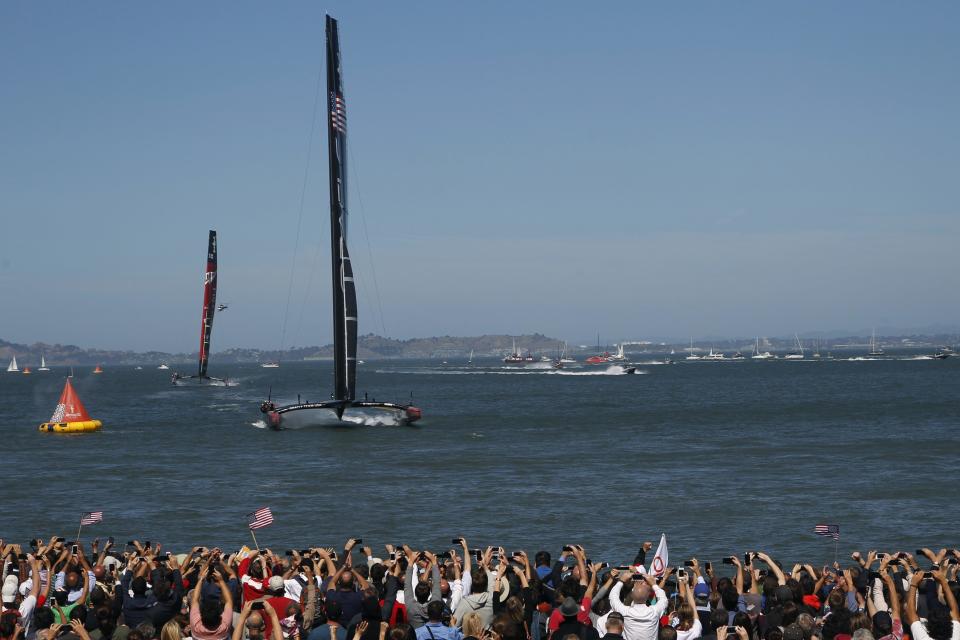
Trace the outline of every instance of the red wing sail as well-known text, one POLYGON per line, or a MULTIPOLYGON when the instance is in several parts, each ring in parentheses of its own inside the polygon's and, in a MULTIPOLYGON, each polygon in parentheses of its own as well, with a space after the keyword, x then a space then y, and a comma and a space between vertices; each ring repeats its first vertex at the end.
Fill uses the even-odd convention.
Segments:
POLYGON ((73 388, 69 378, 67 378, 66 383, 61 395, 57 406, 50 420, 51 423, 62 423, 87 421, 91 420, 78 396, 73 388))
POLYGON ((210 229, 208 241, 207 262, 204 280, 204 288, 200 347, 199 354, 199 369, 198 374, 201 379, 207 377, 207 369, 213 321, 216 308, 217 270, 217 240, 216 231, 210 229))

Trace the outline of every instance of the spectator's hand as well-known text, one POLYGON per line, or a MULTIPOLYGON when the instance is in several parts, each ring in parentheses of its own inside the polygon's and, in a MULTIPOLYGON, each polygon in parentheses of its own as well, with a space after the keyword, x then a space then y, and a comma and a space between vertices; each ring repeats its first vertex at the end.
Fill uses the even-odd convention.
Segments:
POLYGON ((649 541, 647 541, 642 544, 642 548, 644 552, 649 552, 653 547, 653 543, 649 541))
POLYGON ((736 632, 739 640, 748 640, 748 634, 746 628, 741 626, 736 626, 736 632))
POLYGON ((729 557, 731 558, 731 559, 734 566, 735 566, 739 569, 743 568, 742 567, 740 559, 735 555, 729 557))
POLYGON ((345 544, 344 546, 344 550, 347 554, 348 553, 353 549, 356 544, 356 540, 354 538, 350 538, 345 544))
POLYGON ((717 640, 727 640, 727 626, 722 624, 716 631, 717 640))
POLYGON ((362 553, 368 558, 372 556, 372 548, 368 546, 364 546, 363 548, 362 546, 362 553))
POLYGON ((362 637, 366 630, 368 626, 367 620, 362 620, 358 625, 355 630, 354 639, 358 640, 362 637))
POLYGON ((911 588, 917 588, 923 580, 923 572, 918 571, 913 574, 911 578, 910 583, 911 588))
POLYGON ((631 581, 632 577, 632 575, 629 571, 625 571, 621 573, 623 574, 617 576, 620 581, 625 584, 631 581))

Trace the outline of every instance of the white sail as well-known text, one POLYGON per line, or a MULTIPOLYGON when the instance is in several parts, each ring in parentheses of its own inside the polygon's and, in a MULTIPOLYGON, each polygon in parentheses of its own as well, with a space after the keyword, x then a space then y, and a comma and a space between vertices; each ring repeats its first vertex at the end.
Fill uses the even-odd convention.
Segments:
POLYGON ((7 368, 7 372, 20 372, 18 367, 17 362, 15 355, 14 355, 11 360, 7 368))
POLYGON ((47 367, 44 356, 42 353, 41 358, 41 363, 39 369, 38 367, 38 371, 47 371, 51 370, 47 367))

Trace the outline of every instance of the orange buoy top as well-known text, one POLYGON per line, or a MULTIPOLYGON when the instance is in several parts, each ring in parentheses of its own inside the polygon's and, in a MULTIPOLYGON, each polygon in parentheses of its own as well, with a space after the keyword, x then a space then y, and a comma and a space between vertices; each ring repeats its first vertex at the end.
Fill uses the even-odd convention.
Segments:
POLYGON ((68 377, 57 406, 49 422, 52 423, 63 423, 89 421, 92 420, 73 388, 69 377, 68 377))

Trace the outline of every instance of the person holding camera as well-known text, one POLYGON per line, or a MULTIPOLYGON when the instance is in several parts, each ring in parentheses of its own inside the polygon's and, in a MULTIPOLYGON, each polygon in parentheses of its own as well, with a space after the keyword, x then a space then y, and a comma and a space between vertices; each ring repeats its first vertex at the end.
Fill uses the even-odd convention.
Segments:
POLYGON ((624 619, 624 640, 656 640, 659 626, 659 620, 666 610, 668 602, 665 593, 649 574, 633 574, 627 571, 615 573, 619 580, 612 588, 609 596, 611 609, 621 614, 624 619), (627 605, 621 599, 621 592, 627 582, 633 582, 630 592, 631 604, 627 605), (648 603, 653 595, 657 601, 652 605, 648 603))

